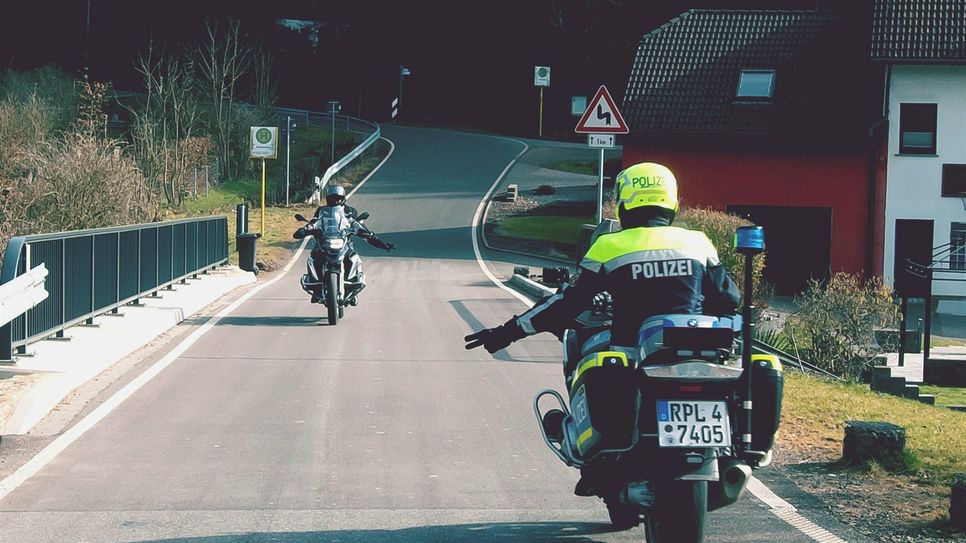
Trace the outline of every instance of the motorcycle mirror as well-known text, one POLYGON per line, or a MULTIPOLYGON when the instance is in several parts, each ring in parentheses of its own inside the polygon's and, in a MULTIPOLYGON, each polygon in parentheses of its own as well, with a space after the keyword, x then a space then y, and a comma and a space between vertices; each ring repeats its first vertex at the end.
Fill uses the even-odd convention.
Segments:
POLYGON ((357 218, 357 220, 364 220, 369 218, 370 216, 371 215, 367 212, 362 212, 364 213, 359 214, 357 218))
POLYGON ((306 222, 306 220, 304 216, 300 214, 296 213, 298 214, 295 214, 295 219, 299 221, 306 222))

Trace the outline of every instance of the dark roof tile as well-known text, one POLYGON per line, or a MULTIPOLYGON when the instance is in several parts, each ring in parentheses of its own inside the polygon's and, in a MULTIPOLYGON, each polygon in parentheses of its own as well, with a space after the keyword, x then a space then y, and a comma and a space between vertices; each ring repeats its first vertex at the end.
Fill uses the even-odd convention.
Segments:
POLYGON ((840 132, 846 125, 853 129, 868 121, 868 107, 854 107, 859 93, 868 90, 868 85, 852 85, 854 78, 867 78, 867 71, 857 67, 857 62, 868 64, 863 42, 854 40, 855 33, 844 39, 838 20, 830 14, 812 11, 691 10, 642 37, 632 68, 621 111, 635 132, 736 133, 793 133, 840 132), (773 98, 766 102, 743 102, 736 99, 739 76, 743 69, 775 69, 776 73, 773 98))
POLYGON ((873 18, 872 57, 879 60, 917 62, 966 62, 966 0, 875 0, 873 18))

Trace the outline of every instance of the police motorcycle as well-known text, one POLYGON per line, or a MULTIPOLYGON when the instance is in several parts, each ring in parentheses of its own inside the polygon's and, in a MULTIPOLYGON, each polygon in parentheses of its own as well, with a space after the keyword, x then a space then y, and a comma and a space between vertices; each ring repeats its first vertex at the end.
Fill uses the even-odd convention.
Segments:
POLYGON ((361 222, 370 216, 365 211, 353 219, 347 216, 342 206, 321 207, 318 217, 310 221, 300 214, 295 215, 296 220, 307 223, 304 231, 313 237, 314 244, 307 261, 307 273, 301 276, 301 286, 305 291, 313 296, 313 302, 321 302, 326 306, 328 323, 333 326, 338 324, 338 320, 344 316, 344 307, 357 305, 357 297, 365 286, 364 275, 361 269, 361 257, 352 249, 351 238, 355 236, 365 237, 374 235, 361 222))
MULTIPOLYGON (((532 401, 545 443, 563 463, 582 470, 576 493, 603 498, 613 525, 622 530, 643 523, 648 543, 703 543, 707 512, 735 503, 743 494, 753 470, 769 464, 780 417, 784 380, 778 359, 769 355, 753 355, 746 349, 737 357, 733 349, 736 337, 751 338, 751 307, 746 295, 741 316, 723 318, 701 315, 657 315, 641 324, 633 353, 610 349, 610 305, 606 295, 595 300, 594 309, 583 312, 562 335, 568 400, 554 389, 541 390, 532 401), (560 408, 541 412, 540 402, 550 396, 560 408)), ((763 248, 763 233, 759 227, 756 232, 738 232, 739 250, 746 254, 745 292, 751 292, 750 260, 763 248)))

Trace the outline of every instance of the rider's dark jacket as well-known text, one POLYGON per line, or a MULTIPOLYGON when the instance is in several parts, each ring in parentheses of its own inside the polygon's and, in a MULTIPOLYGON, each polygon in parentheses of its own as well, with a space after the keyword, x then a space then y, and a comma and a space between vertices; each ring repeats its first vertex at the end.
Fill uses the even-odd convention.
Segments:
POLYGON ((579 276, 574 286, 543 300, 515 320, 527 335, 545 331, 559 332, 569 326, 577 314, 591 306, 594 295, 607 290, 613 301, 612 345, 636 347, 638 328, 647 317, 662 314, 705 314, 721 316, 734 314, 739 302, 739 291, 720 263, 716 250, 704 233, 671 226, 652 226, 628 229, 600 236, 593 244, 580 264, 579 276))
MULTIPOLYGON (((343 204, 338 204, 343 207, 343 211, 352 224, 355 235, 365 240, 371 245, 380 249, 387 250, 396 246, 387 243, 378 237, 364 225, 355 219, 359 214, 356 208, 343 204)), ((306 227, 300 227, 292 236, 296 239, 303 239, 307 234, 306 227)), ((323 210, 331 206, 322 206, 318 207, 311 222, 317 221, 323 210)), ((350 254, 354 254, 354 248, 350 248, 350 254)))

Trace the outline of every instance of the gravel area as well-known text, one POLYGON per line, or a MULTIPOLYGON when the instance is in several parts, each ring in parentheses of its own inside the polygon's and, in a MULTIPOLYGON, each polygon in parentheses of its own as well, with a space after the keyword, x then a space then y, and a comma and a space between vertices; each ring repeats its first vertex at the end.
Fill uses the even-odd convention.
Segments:
POLYGON ((838 468, 835 463, 838 459, 841 445, 831 444, 826 450, 820 451, 796 449, 780 441, 774 466, 779 469, 802 490, 821 501, 831 515, 877 542, 886 543, 950 543, 966 541, 966 535, 955 530, 948 521, 949 487, 920 477, 892 475, 879 470, 845 469, 838 468))
POLYGON ((42 377, 40 374, 27 374, 4 371, 0 368, 0 429, 2 429, 6 421, 12 414, 21 396, 28 391, 30 387, 42 377))

